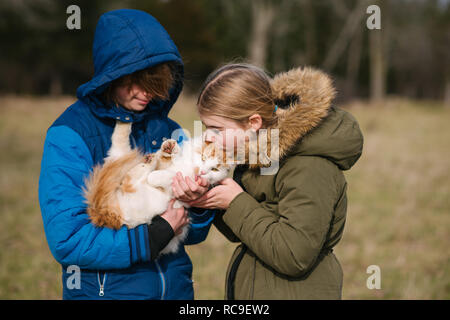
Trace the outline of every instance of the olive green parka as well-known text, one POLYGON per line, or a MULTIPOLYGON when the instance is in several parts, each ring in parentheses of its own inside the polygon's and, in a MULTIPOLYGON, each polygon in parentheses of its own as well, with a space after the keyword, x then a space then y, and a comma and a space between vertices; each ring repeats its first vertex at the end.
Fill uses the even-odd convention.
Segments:
MULTIPOLYGON (((342 294, 343 271, 332 249, 341 239, 346 219, 347 201, 347 184, 342 171, 350 169, 361 156, 363 144, 363 137, 357 122, 351 114, 332 105, 335 90, 329 77, 322 72, 311 68, 298 68, 278 75, 272 81, 272 88, 280 104, 277 111, 278 123, 270 129, 278 129, 278 152, 270 152, 269 159, 279 167, 273 174, 260 174, 267 165, 255 164, 240 165, 235 170, 233 177, 245 190, 233 199, 228 209, 216 215, 214 225, 231 241, 241 243, 234 252, 227 271, 226 299, 340 299, 342 294)), ((268 141, 272 137, 268 132, 268 141)))

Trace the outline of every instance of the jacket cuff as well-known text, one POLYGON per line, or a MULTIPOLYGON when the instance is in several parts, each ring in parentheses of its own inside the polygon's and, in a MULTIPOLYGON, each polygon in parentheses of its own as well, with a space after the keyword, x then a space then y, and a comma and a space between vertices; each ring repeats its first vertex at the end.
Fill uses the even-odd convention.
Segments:
POLYGON ((150 260, 153 260, 157 258, 159 254, 167 245, 174 236, 174 232, 170 224, 165 219, 158 215, 152 219, 152 223, 148 225, 148 232, 150 252, 150 260))
POLYGON ((128 234, 130 247, 131 257, 131 263, 133 264, 135 263, 149 261, 150 259, 149 237, 147 224, 142 224, 132 229, 128 229, 128 234))
POLYGON ((255 210, 261 207, 260 203, 256 200, 250 195, 245 191, 238 194, 230 203, 229 207, 225 212, 222 217, 223 220, 226 224, 233 232, 237 237, 241 238, 240 231, 242 229, 241 227, 247 217, 255 210))
POLYGON ((200 224, 209 223, 213 220, 211 219, 214 214, 214 210, 205 209, 203 208, 192 207, 188 209, 189 215, 192 224, 200 224))

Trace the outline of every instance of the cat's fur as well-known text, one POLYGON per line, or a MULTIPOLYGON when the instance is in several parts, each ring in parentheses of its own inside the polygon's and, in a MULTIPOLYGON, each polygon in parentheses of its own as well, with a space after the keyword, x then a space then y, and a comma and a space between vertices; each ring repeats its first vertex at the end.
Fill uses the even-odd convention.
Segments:
MULTIPOLYGON (((181 147, 172 139, 164 141, 160 149, 156 153, 144 155, 139 150, 131 148, 129 141, 132 124, 117 121, 112 137, 112 144, 103 165, 97 165, 85 182, 84 194, 86 201, 88 214, 93 224, 97 226, 118 229, 123 225, 133 228, 141 224, 149 224, 154 216, 161 214, 167 210, 170 199, 174 198, 171 186, 172 178, 179 172, 193 179, 203 171, 205 177, 210 184, 215 184, 226 177, 231 167, 226 161, 224 152, 220 152, 213 143, 203 142, 203 138, 195 138, 190 141, 185 141, 181 147)), ((180 243, 185 239, 189 226, 185 226, 181 234, 174 237, 166 247, 162 250, 161 254, 173 253, 177 251, 180 243)), ((188 207, 188 205, 176 200, 173 208, 188 207)))

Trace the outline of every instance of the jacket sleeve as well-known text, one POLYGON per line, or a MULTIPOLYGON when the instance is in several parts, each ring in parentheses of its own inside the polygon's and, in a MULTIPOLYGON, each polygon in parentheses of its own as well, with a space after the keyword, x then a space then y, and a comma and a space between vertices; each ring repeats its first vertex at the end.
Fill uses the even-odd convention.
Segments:
POLYGON ((39 200, 45 232, 50 250, 57 261, 63 265, 77 265, 81 268, 92 269, 106 269, 125 268, 136 262, 150 260, 150 255, 148 241, 148 230, 147 225, 141 225, 133 229, 128 230, 125 226, 118 230, 101 227, 95 227, 90 221, 87 214, 82 191, 84 184, 84 178, 88 176, 93 166, 93 161, 88 148, 78 133, 65 126, 57 126, 49 128, 45 141, 39 181, 39 200))
POLYGON ((293 277, 300 277, 310 270, 322 249, 330 227, 335 204, 338 198, 335 177, 337 168, 332 168, 333 164, 325 159, 314 157, 291 157, 279 170, 275 184, 275 191, 279 197, 278 210, 278 215, 264 209, 264 203, 260 203, 244 191, 233 199, 223 217, 224 221, 241 240, 265 263, 278 272, 293 277))
POLYGON ((197 244, 205 240, 208 234, 213 220, 216 212, 216 210, 212 210, 199 208, 191 208, 188 210, 191 221, 189 232, 185 241, 185 245, 192 245, 197 244))

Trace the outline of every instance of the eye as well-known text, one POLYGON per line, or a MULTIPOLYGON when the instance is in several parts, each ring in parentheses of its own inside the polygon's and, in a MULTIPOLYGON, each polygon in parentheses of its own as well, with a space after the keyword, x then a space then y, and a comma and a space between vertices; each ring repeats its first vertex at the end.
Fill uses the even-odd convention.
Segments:
POLYGON ((216 134, 216 135, 220 134, 221 130, 217 128, 207 128, 207 130, 208 130, 214 134, 216 134))
POLYGON ((217 168, 212 168, 211 171, 215 171, 216 172, 220 170, 217 168))

